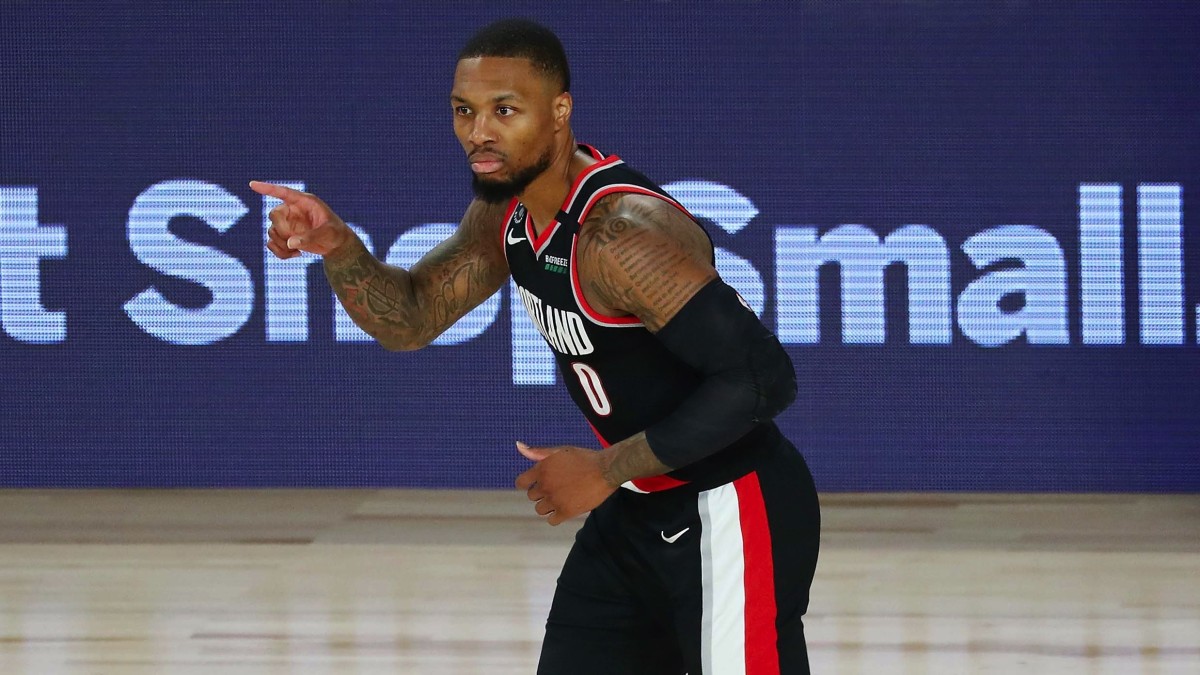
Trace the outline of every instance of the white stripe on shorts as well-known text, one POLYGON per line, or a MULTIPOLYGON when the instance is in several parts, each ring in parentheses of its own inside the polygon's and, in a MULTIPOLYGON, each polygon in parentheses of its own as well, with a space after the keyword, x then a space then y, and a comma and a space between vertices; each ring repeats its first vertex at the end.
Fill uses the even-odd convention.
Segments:
POLYGON ((730 483, 699 493, 698 507, 702 522, 701 545, 703 597, 703 610, 701 643, 703 672, 707 675, 742 675, 746 672, 744 559, 738 495, 734 485, 730 483))

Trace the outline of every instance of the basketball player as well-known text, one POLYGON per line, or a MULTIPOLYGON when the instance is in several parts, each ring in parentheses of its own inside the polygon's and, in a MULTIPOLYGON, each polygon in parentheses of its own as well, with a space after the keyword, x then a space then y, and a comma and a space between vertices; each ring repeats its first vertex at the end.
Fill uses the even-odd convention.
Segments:
POLYGON ((511 274, 527 309, 556 356, 565 383, 605 449, 516 446, 534 465, 515 481, 552 526, 590 511, 561 572, 549 617, 538 672, 547 675, 688 673, 695 675, 808 673, 802 622, 818 552, 819 512, 813 481, 801 456, 770 420, 794 400, 796 386, 793 366, 778 341, 714 269, 713 246, 704 230, 677 201, 617 158, 576 142, 570 124, 572 105, 568 65, 560 42, 551 31, 530 22, 510 20, 484 27, 460 52, 450 98, 456 134, 467 155, 476 194, 456 232, 407 271, 382 264, 324 202, 309 194, 255 181, 252 189, 284 201, 270 213, 267 248, 282 259, 308 252, 322 255, 327 278, 353 320, 390 351, 420 349, 501 287, 511 274))

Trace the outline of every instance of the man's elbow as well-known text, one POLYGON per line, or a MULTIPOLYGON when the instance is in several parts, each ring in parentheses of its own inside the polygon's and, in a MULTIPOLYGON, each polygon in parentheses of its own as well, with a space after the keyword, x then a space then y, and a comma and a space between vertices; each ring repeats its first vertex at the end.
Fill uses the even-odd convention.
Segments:
POLYGON ((796 399, 798 387, 794 367, 788 355, 776 338, 772 335, 761 343, 754 360, 755 386, 758 396, 754 417, 761 422, 772 419, 792 404, 796 399))
POLYGON ((772 419, 789 407, 795 401, 797 394, 797 385, 794 373, 790 375, 773 379, 765 387, 760 389, 760 400, 755 417, 760 421, 766 421, 772 419))
POLYGON ((395 336, 375 335, 376 342, 389 352, 403 352, 414 351, 427 346, 432 341, 410 336, 395 336))

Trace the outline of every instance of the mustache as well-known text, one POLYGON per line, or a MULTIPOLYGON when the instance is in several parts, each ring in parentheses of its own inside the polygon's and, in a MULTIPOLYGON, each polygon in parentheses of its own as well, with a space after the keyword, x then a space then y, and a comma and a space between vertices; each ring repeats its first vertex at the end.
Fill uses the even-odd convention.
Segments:
POLYGON ((489 147, 485 147, 474 151, 468 154, 468 161, 475 161, 479 156, 484 155, 493 156, 503 160, 507 159, 507 154, 489 147))

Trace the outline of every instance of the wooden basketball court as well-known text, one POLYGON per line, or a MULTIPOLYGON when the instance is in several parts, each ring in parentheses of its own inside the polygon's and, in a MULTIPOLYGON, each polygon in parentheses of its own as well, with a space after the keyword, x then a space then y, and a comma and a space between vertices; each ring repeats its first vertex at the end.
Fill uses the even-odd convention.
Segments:
MULTIPOLYGON (((0 493, 0 671, 6 675, 378 674, 533 673, 555 578, 579 522, 552 529, 538 520, 520 493, 447 491, 5 491, 0 493)), ((825 494, 823 549, 806 624, 815 673, 973 673, 1200 674, 1200 496, 825 494)))

